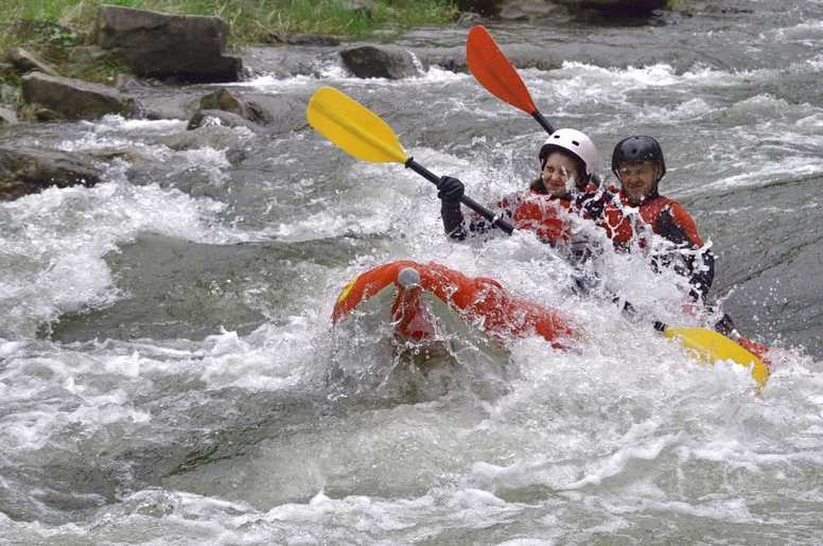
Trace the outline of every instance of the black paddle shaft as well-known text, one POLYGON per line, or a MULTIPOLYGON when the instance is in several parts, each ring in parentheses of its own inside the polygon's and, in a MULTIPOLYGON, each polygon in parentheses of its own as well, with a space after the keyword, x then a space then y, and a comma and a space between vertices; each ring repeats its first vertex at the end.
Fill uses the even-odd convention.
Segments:
MULTIPOLYGON (((514 232, 514 227, 505 219, 495 215, 491 211, 464 194, 461 198, 460 202, 490 221, 492 225, 502 230, 506 233, 510 235, 514 232)), ((405 162, 405 167, 411 169, 425 178, 437 186, 440 184, 440 178, 411 158, 405 162)))
POLYGON ((552 125, 548 122, 538 110, 531 113, 532 117, 541 125, 546 132, 550 135, 555 132, 555 130, 552 125))

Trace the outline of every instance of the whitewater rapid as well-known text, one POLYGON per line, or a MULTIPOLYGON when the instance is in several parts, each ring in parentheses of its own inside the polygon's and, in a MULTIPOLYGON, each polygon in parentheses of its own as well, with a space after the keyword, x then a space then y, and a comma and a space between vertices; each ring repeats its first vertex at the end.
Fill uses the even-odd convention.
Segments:
MULTIPOLYGON (((280 136, 234 130, 244 159, 223 148, 172 149, 163 137, 185 132, 185 121, 104 119, 49 128, 24 126, 0 138, 22 145, 50 145, 69 152, 128 148, 142 163, 112 160, 96 188, 51 189, 0 205, 0 462, 0 542, 58 544, 378 544, 771 543, 816 544, 823 532, 819 517, 823 502, 823 358, 820 287, 823 156, 823 111, 816 85, 823 70, 818 44, 823 18, 818 5, 790 2, 793 8, 771 19, 753 14, 736 27, 711 18, 682 26, 555 29, 555 38, 619 51, 612 64, 569 57, 555 70, 526 69, 521 73, 541 110, 554 125, 585 129, 600 149, 602 174, 608 176, 611 146, 627 133, 651 133, 663 143, 668 169, 661 190, 688 207, 719 258, 715 293, 746 335, 775 346, 775 369, 761 394, 746 370, 728 363, 700 365, 649 326, 656 317, 675 324, 693 320, 680 311, 687 298, 674 275, 654 276, 640 256, 607 255, 601 266, 611 285, 650 319, 632 323, 608 302, 579 298, 569 291, 569 264, 527 232, 475 244, 449 241, 442 234, 436 190, 403 166, 359 163, 307 128, 280 136), (568 351, 555 350, 536 338, 520 340, 503 354, 477 338, 456 339, 454 353, 427 368, 394 353, 385 329, 348 337, 332 328, 330 314, 341 287, 368 267, 400 259, 437 261, 467 274, 495 277, 512 293, 561 311, 585 331, 568 351), (671 61, 631 64, 635 41, 669 40, 667 31, 696 51, 728 57, 681 68, 671 61), (703 24, 714 32, 706 43, 689 26, 703 24)), ((537 172, 536 151, 545 136, 531 118, 490 96, 468 75, 431 67, 419 77, 396 81, 352 79, 338 64, 322 62, 317 77, 253 78, 237 88, 306 98, 322 84, 339 88, 387 119, 410 156, 436 174, 459 176, 471 197, 484 204, 521 189, 537 172)), ((525 25, 491 30, 513 42, 532 40, 541 27, 525 25)))

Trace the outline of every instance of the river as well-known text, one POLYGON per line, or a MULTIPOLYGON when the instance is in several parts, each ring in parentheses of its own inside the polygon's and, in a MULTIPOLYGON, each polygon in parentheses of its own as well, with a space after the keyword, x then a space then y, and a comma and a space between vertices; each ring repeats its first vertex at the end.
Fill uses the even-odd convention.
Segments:
MULTIPOLYGON (((663 144, 668 170, 660 191, 686 205, 718 257, 714 293, 745 335, 774 346, 774 375, 760 394, 745 370, 725 363, 703 367, 645 323, 628 321, 610 302, 579 298, 568 291, 568 264, 526 232, 480 244, 451 242, 442 234, 435 188, 400 165, 359 163, 308 128, 280 135, 235 129, 241 155, 207 147, 175 150, 163 138, 186 132, 186 121, 107 118, 97 121, 0 127, 0 143, 47 146, 69 151, 128 149, 143 160, 138 169, 122 159, 110 160, 101 185, 50 190, 0 205, 0 544, 55 544, 819 544, 823 535, 823 220, 823 2, 738 0, 731 9, 669 15, 657 24, 561 21, 488 25, 502 47, 538 47, 563 63, 556 69, 520 71, 539 108, 554 126, 585 129, 599 147, 604 177, 614 142, 630 134, 653 134, 663 144), (331 310, 342 286, 364 269, 397 259, 441 262, 467 274, 494 277, 514 293, 555 308, 579 323, 586 334, 570 351, 555 350, 533 337, 515 342, 505 354, 471 336, 457 341, 461 349, 433 364, 395 353, 383 330, 342 333, 330 325, 331 310)), ((486 203, 521 188, 537 171, 536 151, 546 135, 530 117, 491 96, 469 75, 431 66, 420 77, 394 81, 352 79, 333 59, 316 64, 317 76, 258 75, 235 88, 307 100, 321 84, 338 87, 386 119, 415 160, 436 173, 461 177, 473 199, 486 203)), ((616 255, 606 262, 608 282, 650 317, 685 322, 672 278, 652 275, 639 257, 616 255)), ((467 28, 411 30, 397 42, 407 48, 462 46, 467 28)))

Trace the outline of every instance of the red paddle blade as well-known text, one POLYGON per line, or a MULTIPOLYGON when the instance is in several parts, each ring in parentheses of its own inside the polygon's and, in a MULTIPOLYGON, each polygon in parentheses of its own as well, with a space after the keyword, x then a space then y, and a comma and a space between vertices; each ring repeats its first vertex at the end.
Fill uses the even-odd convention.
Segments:
POLYGON ((489 91, 498 98, 531 115, 537 110, 530 94, 523 81, 510 61, 500 49, 486 28, 478 24, 470 29, 467 40, 466 49, 468 67, 477 80, 489 91))

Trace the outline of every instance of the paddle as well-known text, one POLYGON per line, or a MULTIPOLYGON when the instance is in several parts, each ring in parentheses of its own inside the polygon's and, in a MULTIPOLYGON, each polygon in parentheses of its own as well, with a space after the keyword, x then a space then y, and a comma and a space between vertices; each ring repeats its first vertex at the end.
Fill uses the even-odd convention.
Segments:
POLYGON ((481 24, 471 28, 468 35, 466 47, 467 63, 470 70, 477 80, 494 95, 505 102, 531 115, 544 129, 548 134, 552 134, 555 128, 544 118, 535 105, 529 91, 513 65, 501 50, 488 31, 481 24))
MULTIPOLYGON (((440 178, 406 155, 396 135, 387 123, 371 111, 340 91, 331 87, 325 86, 317 90, 312 97, 307 108, 307 120, 314 129, 349 154, 358 159, 371 162, 388 162, 401 163, 437 186, 440 182, 440 178)), ((508 221, 496 215, 464 194, 459 201, 484 217, 497 227, 510 235, 514 229, 508 221)))
MULTIPOLYGON (((433 183, 438 184, 440 179, 406 155, 393 130, 378 116, 343 93, 331 87, 322 87, 312 96, 307 109, 307 118, 311 126, 329 140, 354 157, 365 161, 402 163, 433 183)), ((678 339, 683 346, 694 351, 705 360, 723 360, 730 359, 745 366, 753 365, 752 375, 762 387, 768 376, 768 370, 756 356, 742 348, 738 344, 714 331, 702 328, 672 328, 658 322, 654 326, 667 337, 678 339)), ((494 215, 487 209, 464 195, 461 201, 510 235, 514 230, 510 223, 494 215)))
POLYGON ((657 320, 654 324, 655 329, 661 332, 667 338, 679 340, 682 346, 691 352, 700 360, 707 362, 722 360, 729 360, 747 367, 751 366, 751 375, 760 388, 764 387, 770 375, 768 367, 753 353, 716 331, 698 327, 670 327, 657 320))

